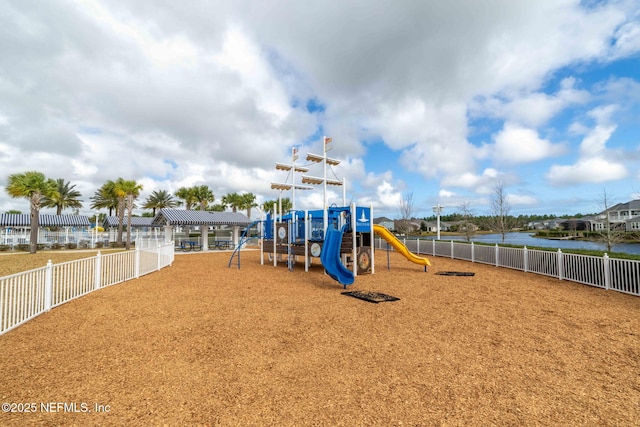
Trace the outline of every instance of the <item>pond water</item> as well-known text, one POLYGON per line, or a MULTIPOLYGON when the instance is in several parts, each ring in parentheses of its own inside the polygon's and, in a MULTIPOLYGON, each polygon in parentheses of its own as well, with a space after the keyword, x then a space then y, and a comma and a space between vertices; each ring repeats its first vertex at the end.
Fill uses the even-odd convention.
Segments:
MULTIPOLYGON (((533 233, 526 233, 519 232, 515 233, 508 233, 505 237, 504 243, 509 244, 525 246, 533 246, 553 248, 567 249, 606 250, 606 246, 602 243, 598 242, 575 240, 556 240, 533 237, 533 233)), ((613 248, 613 252, 618 252, 632 254, 640 254, 640 244, 635 243, 631 244, 616 244, 613 248)), ((502 238, 501 234, 485 234, 473 236, 472 241, 486 243, 502 243, 502 238)), ((457 241, 465 241, 465 236, 441 236, 441 240, 448 241, 452 240, 457 241)), ((431 236, 429 240, 434 239, 431 236)))

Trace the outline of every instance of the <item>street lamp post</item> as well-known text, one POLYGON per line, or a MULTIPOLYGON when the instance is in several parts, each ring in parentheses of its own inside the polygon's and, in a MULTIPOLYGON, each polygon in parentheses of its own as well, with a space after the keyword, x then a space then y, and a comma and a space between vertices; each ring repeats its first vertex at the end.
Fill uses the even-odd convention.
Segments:
POLYGON ((433 212, 436 213, 437 219, 437 240, 440 240, 440 215, 442 211, 445 208, 439 204, 437 204, 437 205, 433 207, 433 212))

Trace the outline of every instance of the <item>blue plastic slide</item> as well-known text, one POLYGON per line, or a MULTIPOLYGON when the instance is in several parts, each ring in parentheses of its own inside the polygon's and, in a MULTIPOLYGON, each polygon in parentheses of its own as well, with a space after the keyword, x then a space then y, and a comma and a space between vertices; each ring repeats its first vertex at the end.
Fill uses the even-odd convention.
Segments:
POLYGON ((346 286, 353 284, 355 278, 353 272, 347 269, 342 263, 340 257, 340 250, 342 241, 343 231, 336 230, 333 226, 329 226, 327 231, 321 254, 321 262, 325 269, 328 275, 346 287, 346 286))

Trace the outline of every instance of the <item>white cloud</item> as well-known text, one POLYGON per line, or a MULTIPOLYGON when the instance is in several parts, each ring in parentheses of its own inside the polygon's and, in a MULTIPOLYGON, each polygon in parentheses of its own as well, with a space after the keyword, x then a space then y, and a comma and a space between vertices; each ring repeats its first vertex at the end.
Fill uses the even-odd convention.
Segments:
MULTIPOLYGON (((427 186, 468 189, 483 194, 490 186, 492 161, 525 162, 557 154, 559 146, 538 135, 537 128, 548 124, 564 109, 594 101, 576 78, 568 77, 553 94, 541 89, 556 71, 581 64, 587 67, 637 52, 637 9, 632 2, 611 2, 587 8, 576 0, 544 0, 533 2, 501 0, 487 4, 466 0, 435 2, 408 0, 402 2, 351 0, 337 5, 323 1, 219 2, 186 7, 175 2, 111 2, 93 0, 62 2, 3 2, 0 24, 4 30, 0 43, 0 168, 5 174, 34 169, 78 183, 87 199, 105 180, 124 177, 141 181, 146 191, 192 183, 209 184, 217 194, 235 191, 255 191, 265 198, 277 197, 269 188, 274 162, 285 160, 292 144, 317 149, 321 131, 337 140, 332 156, 347 160, 340 166, 357 198, 391 209, 409 183, 400 181, 398 170, 420 174, 427 186), (483 118, 498 118, 509 123, 496 137, 496 145, 469 142, 468 127, 471 99, 483 118), (363 141, 382 140, 391 148, 402 152, 400 165, 388 164, 389 174, 369 171, 363 141), (313 97, 323 108, 311 113, 304 106, 313 97), (529 145, 516 149, 513 141, 527 140, 529 145)), ((616 98, 616 91, 626 94, 627 105, 637 103, 637 81, 612 78, 597 100, 616 98)), ((604 143, 608 123, 602 122, 600 140, 594 132, 583 146, 588 151, 604 143)), ((300 197, 301 203, 318 203, 318 190, 300 197)), ((4 193, 0 195, 0 208, 15 206, 4 193)), ((573 131, 593 128, 576 120, 573 131)), ((330 198, 340 200, 340 191, 332 191, 330 198)))
POLYGON ((495 156, 497 160, 505 162, 523 163, 536 161, 561 154, 565 150, 562 146, 552 143, 545 139, 541 139, 535 131, 525 128, 513 123, 505 123, 504 127, 495 137, 495 156))
POLYGON ((600 183, 622 179, 628 176, 627 168, 620 162, 612 159, 613 155, 605 146, 616 129, 615 125, 611 124, 611 117, 617 107, 613 105, 605 105, 589 111, 587 115, 595 120, 596 124, 584 137, 580 145, 580 156, 574 165, 553 165, 545 177, 554 185, 568 185, 584 183, 600 183))
POLYGON ((441 198, 452 198, 457 196, 458 195, 454 192, 443 189, 442 189, 438 192, 438 196, 441 198))
POLYGON ((611 57, 612 59, 628 57, 640 51, 640 15, 636 8, 634 20, 625 23, 618 28, 614 35, 615 41, 611 49, 611 57))
POLYGON ((608 141, 615 130, 617 126, 610 126, 598 125, 590 132, 585 136, 580 146, 581 156, 588 157, 600 155, 605 151, 607 141, 608 141))
POLYGON ((471 112, 477 116, 487 116, 506 120, 530 127, 540 127, 563 110, 573 105, 585 104, 592 97, 587 91, 574 88, 577 79, 569 76, 561 81, 560 88, 556 94, 549 94, 542 92, 530 92, 510 94, 509 98, 496 96, 483 99, 477 99, 471 105, 471 112))
POLYGON ((445 177, 442 181, 442 185, 461 188, 472 189, 479 194, 489 194, 492 192, 497 180, 503 178, 503 175, 493 168, 487 168, 479 175, 467 172, 456 176, 451 176, 445 177))
POLYGON ((537 198, 530 195, 508 194, 507 197, 508 202, 513 206, 534 206, 539 204, 541 202, 537 198))
POLYGON ((580 160, 573 165, 555 165, 550 168, 547 177, 552 184, 559 185, 567 185, 587 183, 601 183, 621 179, 627 176, 628 172, 624 166, 618 163, 611 162, 601 158, 590 158, 580 160))

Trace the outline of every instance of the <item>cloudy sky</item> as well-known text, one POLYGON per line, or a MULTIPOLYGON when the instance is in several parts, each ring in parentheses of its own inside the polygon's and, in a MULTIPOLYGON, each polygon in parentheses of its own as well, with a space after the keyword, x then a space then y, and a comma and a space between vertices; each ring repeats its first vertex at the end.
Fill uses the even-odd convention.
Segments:
MULTIPOLYGON (((275 170, 275 162, 291 162, 291 147, 299 147, 301 166, 308 152, 322 154, 322 135, 333 137, 332 157, 341 161, 328 175, 347 182, 347 201, 374 206, 375 214, 398 217, 400 197, 412 192, 415 216, 429 216, 437 202, 453 213, 465 201, 479 214, 488 214, 493 187, 500 181, 508 193, 513 213, 565 214, 598 212, 603 190, 617 203, 640 197, 640 5, 637 1, 555 0, 521 1, 434 0, 256 1, 246 0, 212 1, 0 0, 0 213, 12 209, 28 212, 28 201, 9 197, 5 190, 8 175, 33 170, 74 183, 86 202, 80 213, 90 214, 89 199, 104 182, 122 177, 143 184, 142 201, 154 190, 174 191, 181 186, 209 185, 218 199, 230 192, 253 192, 261 202, 279 197, 269 184, 286 180, 286 174, 275 170)), ((321 188, 296 195, 296 208, 322 208, 323 193, 321 188)), ((329 203, 342 204, 342 191, 333 187, 328 196, 329 203)), ((322 169, 312 165, 309 175, 322 176, 322 169)))

